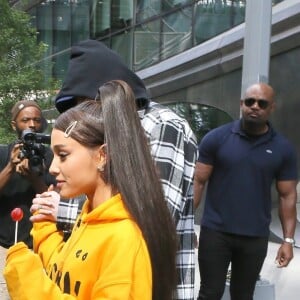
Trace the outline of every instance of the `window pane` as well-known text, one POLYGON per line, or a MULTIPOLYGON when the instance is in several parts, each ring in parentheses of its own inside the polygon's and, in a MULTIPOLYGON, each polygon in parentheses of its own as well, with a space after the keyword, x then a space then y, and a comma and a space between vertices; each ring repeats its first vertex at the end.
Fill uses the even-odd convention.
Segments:
POLYGON ((134 41, 134 58, 133 67, 135 71, 136 71, 151 65, 159 61, 159 56, 160 34, 160 21, 150 22, 141 26, 136 28, 134 35, 135 40, 134 41))
POLYGON ((133 16, 133 0, 112 0, 111 11, 111 27, 113 31, 117 31, 121 29, 123 29, 131 25, 132 24, 133 16))
POLYGON ((111 14, 110 16, 111 1, 109 0, 97 1, 99 0, 94 0, 91 7, 91 37, 94 38, 98 38, 104 36, 108 34, 110 30, 110 22, 111 14))
POLYGON ((132 58, 133 54, 132 49, 133 30, 132 30, 125 33, 118 35, 112 37, 112 49, 118 53, 123 59, 123 60, 131 69, 132 63, 132 58))
POLYGON ((137 10, 136 15, 137 21, 138 23, 143 21, 154 16, 156 16, 160 14, 161 10, 161 0, 138 0, 137 3, 137 10))
POLYGON ((193 2, 194 1, 188 0, 161 0, 162 6, 162 11, 165 12, 166 12, 173 9, 177 7, 179 7, 185 4, 193 2))
POLYGON ((245 0, 243 1, 234 0, 230 1, 214 0, 201 0, 197 2, 195 9, 195 42, 198 44, 207 40, 223 32, 244 21, 245 9, 245 0))
POLYGON ((88 39, 90 35, 89 34, 90 31, 89 26, 90 22, 89 5, 88 1, 81 1, 83 2, 78 1, 76 4, 76 2, 71 5, 71 32, 72 42, 73 44, 78 42, 82 40, 88 39))
POLYGON ((192 7, 187 7, 189 8, 179 10, 178 12, 169 15, 164 18, 163 19, 162 47, 161 59, 165 59, 176 54, 181 52, 191 47, 192 39, 191 41, 192 15, 192 7))

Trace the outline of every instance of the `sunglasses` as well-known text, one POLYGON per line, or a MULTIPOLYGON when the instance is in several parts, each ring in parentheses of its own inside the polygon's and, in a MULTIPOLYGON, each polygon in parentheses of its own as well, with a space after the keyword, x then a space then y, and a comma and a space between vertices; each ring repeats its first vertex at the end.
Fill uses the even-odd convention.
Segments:
POLYGON ((244 99, 244 103, 247 107, 251 107, 252 106, 256 103, 258 104, 259 108, 264 109, 265 109, 269 106, 270 102, 266 100, 262 99, 249 98, 245 98, 247 99, 244 99))

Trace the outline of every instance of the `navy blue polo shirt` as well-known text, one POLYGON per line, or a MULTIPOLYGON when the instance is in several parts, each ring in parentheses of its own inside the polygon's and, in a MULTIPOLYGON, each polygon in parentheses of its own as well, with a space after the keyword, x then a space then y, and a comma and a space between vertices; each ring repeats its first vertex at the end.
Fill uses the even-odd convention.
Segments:
POLYGON ((241 129, 241 121, 237 120, 210 131, 202 140, 199 146, 199 162, 213 166, 213 171, 209 179, 202 221, 202 225, 212 229, 229 233, 251 236, 268 236, 271 217, 271 186, 273 181, 297 180, 297 167, 296 154, 290 142, 280 134, 276 133, 270 125, 268 132, 260 136, 247 136, 241 129))

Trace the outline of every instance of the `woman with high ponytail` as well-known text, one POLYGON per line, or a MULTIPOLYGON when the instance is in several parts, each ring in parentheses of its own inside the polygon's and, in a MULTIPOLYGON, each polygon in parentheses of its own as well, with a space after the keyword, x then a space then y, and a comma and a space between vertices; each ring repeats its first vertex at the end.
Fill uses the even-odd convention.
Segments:
MULTIPOLYGON (((176 285, 175 257, 177 245, 175 228, 165 200, 158 174, 153 162, 147 140, 136 111, 134 96, 129 86, 124 81, 111 81, 100 87, 95 101, 86 101, 60 115, 56 121, 51 137, 51 147, 55 155, 49 171, 56 177, 58 189, 61 197, 70 198, 83 194, 87 196, 84 206, 70 237, 67 242, 63 242, 63 237, 52 222, 35 223, 32 232, 34 243, 34 250, 38 255, 34 254, 22 243, 18 243, 9 249, 5 274, 11 299, 80 299, 84 300, 95 299, 170 300, 176 285)), ((51 195, 52 191, 48 191, 47 196, 51 195)))

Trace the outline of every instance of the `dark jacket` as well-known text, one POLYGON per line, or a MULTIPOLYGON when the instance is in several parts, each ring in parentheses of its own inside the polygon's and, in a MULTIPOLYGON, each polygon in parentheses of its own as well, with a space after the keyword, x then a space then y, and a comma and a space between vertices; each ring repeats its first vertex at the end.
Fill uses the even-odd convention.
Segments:
MULTIPOLYGON (((11 216, 11 212, 14 208, 18 207, 22 209, 24 214, 23 218, 19 221, 18 230, 18 241, 23 241, 30 247, 32 247, 32 237, 29 235, 32 227, 32 222, 28 219, 31 215, 30 208, 32 204, 32 200, 36 194, 31 182, 25 177, 16 172, 15 172, 0 192, 0 246, 7 248, 14 244, 15 226, 15 221, 12 220, 11 216)), ((55 178, 49 174, 49 169, 53 156, 51 150, 47 146, 45 156, 45 163, 46 169, 42 176, 46 185, 55 184, 55 178)), ((0 171, 2 171, 8 163, 10 159, 10 154, 14 145, 14 143, 7 145, 0 145, 0 171)))

